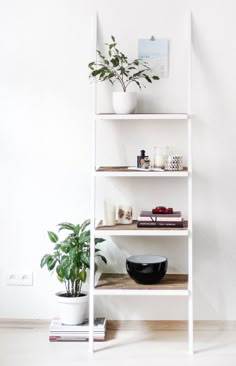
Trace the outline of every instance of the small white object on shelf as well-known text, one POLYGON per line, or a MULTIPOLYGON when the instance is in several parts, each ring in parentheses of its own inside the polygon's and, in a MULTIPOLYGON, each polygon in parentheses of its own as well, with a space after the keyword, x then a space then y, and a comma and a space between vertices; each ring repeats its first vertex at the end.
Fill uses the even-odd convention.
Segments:
POLYGON ((115 225, 116 219, 116 206, 110 202, 106 201, 104 201, 104 225, 108 226, 112 226, 115 225))

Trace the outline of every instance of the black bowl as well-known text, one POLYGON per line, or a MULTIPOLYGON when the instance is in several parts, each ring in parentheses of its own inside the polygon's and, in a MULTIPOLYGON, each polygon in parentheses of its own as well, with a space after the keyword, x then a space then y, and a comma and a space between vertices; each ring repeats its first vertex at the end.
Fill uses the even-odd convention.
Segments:
POLYGON ((166 257, 155 255, 137 255, 135 256, 131 256, 126 259, 126 268, 129 275, 134 280, 138 283, 143 284, 155 284, 161 281, 161 279, 165 276, 167 269, 168 265, 168 261, 166 257))

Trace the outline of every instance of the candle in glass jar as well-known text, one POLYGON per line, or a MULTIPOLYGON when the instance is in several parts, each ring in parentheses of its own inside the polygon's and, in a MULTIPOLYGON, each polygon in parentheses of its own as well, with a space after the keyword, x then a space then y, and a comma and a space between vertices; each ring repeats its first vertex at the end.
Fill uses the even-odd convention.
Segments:
POLYGON ((165 158, 164 149, 159 147, 155 147, 154 150, 154 167, 157 168, 163 168, 165 164, 165 158))

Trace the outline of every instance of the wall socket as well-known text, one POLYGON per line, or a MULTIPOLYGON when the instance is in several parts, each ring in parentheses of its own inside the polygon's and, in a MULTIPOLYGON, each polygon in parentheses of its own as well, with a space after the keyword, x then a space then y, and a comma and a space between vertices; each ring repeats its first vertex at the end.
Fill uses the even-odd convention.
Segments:
POLYGON ((14 271, 7 273, 6 280, 7 285, 10 286, 33 286, 33 273, 31 272, 12 272, 14 271))

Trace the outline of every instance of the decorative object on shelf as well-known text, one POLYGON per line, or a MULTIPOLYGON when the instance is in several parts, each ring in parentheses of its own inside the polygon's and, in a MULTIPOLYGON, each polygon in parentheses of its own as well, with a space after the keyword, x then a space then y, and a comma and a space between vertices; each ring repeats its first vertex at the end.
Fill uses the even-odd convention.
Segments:
POLYGON ((166 151, 164 147, 155 146, 154 149, 154 168, 164 168, 165 163, 165 159, 166 151))
POLYGON ((126 258, 126 266, 127 272, 131 278, 138 283, 143 284, 154 284, 160 282, 167 272, 168 262, 167 258, 162 256, 154 255, 136 255, 126 258))
POLYGON ((116 206, 110 202, 108 201, 104 201, 104 217, 103 221, 104 225, 108 226, 112 226, 116 224, 116 206))
POLYGON ((135 111, 137 104, 137 93, 135 92, 124 92, 120 91, 122 92, 113 92, 113 100, 112 98, 113 104, 113 108, 116 114, 126 114, 135 113, 135 111))
POLYGON ((133 210, 131 206, 125 205, 119 205, 118 208, 118 223, 121 224, 132 224, 133 214, 133 210))
MULTIPOLYGON (((55 244, 52 254, 47 254, 42 257, 40 265, 42 269, 45 265, 50 272, 56 272, 57 277, 60 282, 64 283, 66 291, 56 293, 57 299, 60 306, 60 316, 62 324, 82 324, 85 318, 88 305, 88 292, 82 292, 82 283, 86 282, 87 272, 89 268, 90 254, 90 232, 87 228, 90 224, 90 220, 86 220, 82 224, 75 225, 71 223, 65 222, 58 224, 60 233, 61 230, 66 230, 70 233, 61 241, 59 241, 59 237, 53 231, 48 231, 48 235, 51 242, 55 244)), ((104 263, 107 263, 106 258, 100 254, 100 249, 96 248, 96 257, 101 259, 104 263)), ((95 246, 106 240, 101 238, 95 238, 95 246)), ((95 272, 97 268, 97 263, 95 263, 95 272)))
POLYGON ((141 211, 140 215, 138 218, 137 223, 137 227, 144 228, 144 227, 149 228, 162 228, 169 229, 184 228, 184 221, 183 219, 180 211, 176 211, 174 212, 172 208, 168 208, 161 206, 157 207, 151 211, 141 211))
POLYGON ((152 208, 152 213, 155 214, 173 214, 173 208, 167 208, 163 206, 159 206, 155 207, 153 210, 152 208))
POLYGON ((108 55, 104 56, 99 49, 97 52, 99 59, 98 61, 90 62, 88 66, 91 70, 90 77, 100 82, 109 80, 112 85, 118 82, 122 88, 122 92, 113 92, 113 107, 116 114, 129 114, 135 112, 137 101, 137 94, 133 92, 127 92, 127 87, 131 84, 135 83, 139 88, 146 87, 143 83, 144 80, 151 84, 153 80, 159 80, 159 77, 155 75, 151 75, 152 70, 151 69, 147 62, 140 59, 134 59, 133 61, 129 61, 127 56, 122 52, 118 50, 116 41, 114 36, 111 36, 111 44, 105 43, 108 48, 108 55))
POLYGON ((146 156, 145 154, 145 150, 141 150, 141 152, 139 156, 137 156, 137 168, 142 169, 149 169, 150 167, 150 161, 149 156, 146 156))
POLYGON ((169 55, 169 43, 168 39, 159 39, 161 38, 155 39, 154 35, 153 37, 152 35, 150 39, 139 39, 138 42, 138 57, 142 59, 143 60, 148 60, 149 64, 153 67, 155 67, 155 70, 159 70, 157 72, 160 78, 166 78, 168 77, 169 55))
POLYGON ((165 159, 165 170, 170 171, 179 171, 183 170, 183 156, 181 155, 167 155, 165 159))

